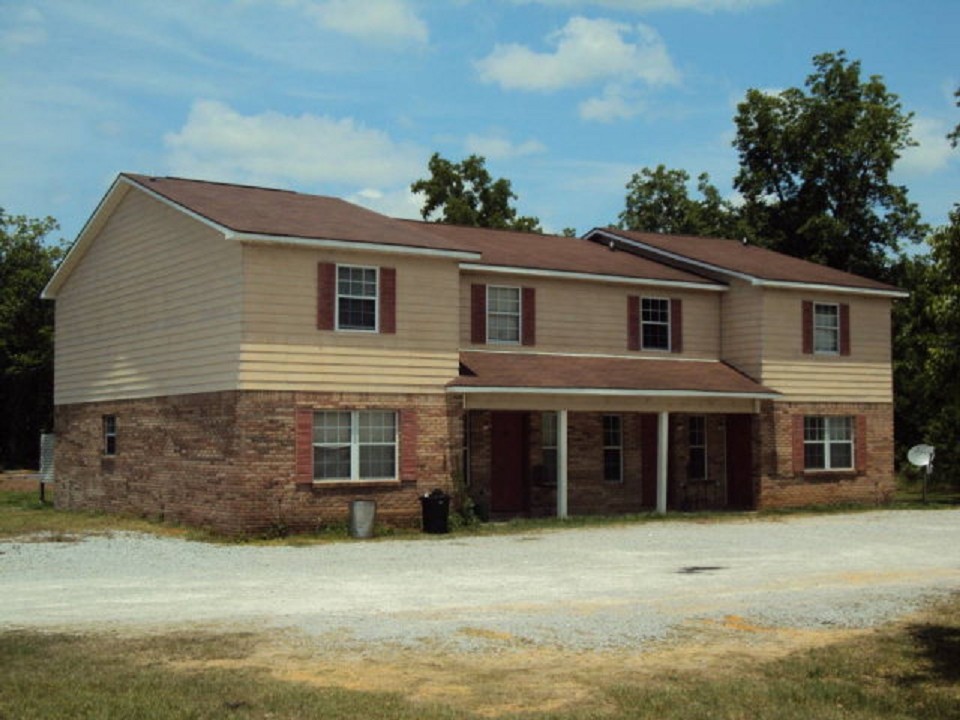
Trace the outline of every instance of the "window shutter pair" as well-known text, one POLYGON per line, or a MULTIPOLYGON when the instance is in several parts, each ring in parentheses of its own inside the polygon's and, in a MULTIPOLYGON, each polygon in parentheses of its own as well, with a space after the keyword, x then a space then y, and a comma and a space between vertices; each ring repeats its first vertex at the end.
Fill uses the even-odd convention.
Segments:
MULTIPOLYGON (((629 350, 638 351, 642 349, 641 334, 641 298, 637 296, 627 296, 627 344, 629 350)), ((670 348, 672 353, 683 353, 683 323, 682 300, 678 298, 671 298, 670 303, 670 348)))
MULTIPOLYGON (((336 326, 335 320, 337 309, 337 272, 335 263, 319 263, 317 281, 317 330, 334 330, 336 326)), ((379 307, 379 332, 383 334, 396 334, 396 268, 380 267, 379 272, 378 303, 379 307)))
MULTIPOLYGON (((854 465, 855 472, 860 473, 866 472, 868 459, 867 430, 867 418, 863 414, 854 417, 854 465)), ((802 474, 805 469, 804 436, 804 416, 796 414, 793 418, 792 439, 792 448, 793 470, 794 474, 802 474)))
MULTIPOLYGON (((486 344, 487 338, 486 315, 487 311, 486 304, 487 286, 483 284, 472 284, 471 289, 471 344, 486 344)), ((521 344, 525 346, 532 346, 536 344, 536 297, 535 288, 524 286, 521 290, 521 344)))
MULTIPOLYGON (((802 354, 814 354, 814 303, 810 301, 802 301, 802 354)), ((839 355, 844 356, 849 356, 851 352, 850 333, 850 305, 842 302, 839 306, 839 355)))
MULTIPOLYGON (((295 411, 295 484, 300 485, 313 485, 313 418, 314 412, 312 408, 297 407, 295 411)), ((398 473, 401 481, 417 480, 417 455, 418 433, 417 416, 415 410, 403 410, 398 412, 400 455, 398 473)))

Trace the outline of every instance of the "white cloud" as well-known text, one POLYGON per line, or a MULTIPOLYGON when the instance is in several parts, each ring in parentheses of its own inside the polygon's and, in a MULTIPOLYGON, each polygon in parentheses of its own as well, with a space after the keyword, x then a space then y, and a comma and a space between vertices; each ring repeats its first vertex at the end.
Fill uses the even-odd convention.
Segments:
POLYGON ((468 154, 474 154, 482 156, 488 159, 507 159, 543 153, 548 149, 542 143, 533 139, 517 144, 500 136, 482 136, 470 133, 465 140, 465 149, 468 154))
POLYGON ((364 0, 360 3, 356 0, 327 0, 305 5, 307 12, 324 28, 365 40, 393 42, 397 41, 426 43, 428 39, 428 29, 426 23, 418 17, 411 7, 403 0, 364 0))
POLYGON ((931 174, 944 169, 955 155, 946 137, 952 126, 940 119, 914 115, 911 134, 919 145, 904 150, 897 164, 897 169, 910 175, 920 175, 931 174))
POLYGON ((387 191, 370 188, 366 188, 345 198, 348 201, 391 217, 410 219, 421 219, 420 211, 423 204, 423 196, 410 192, 408 185, 403 188, 387 191))
POLYGON ((25 47, 44 43, 48 39, 43 15, 36 7, 23 7, 16 13, 8 11, 4 20, 0 26, 0 48, 9 52, 15 52, 25 47))
POLYGON ((585 120, 604 122, 611 122, 615 120, 625 120, 634 117, 643 110, 643 105, 640 101, 629 99, 623 88, 616 85, 606 86, 601 96, 588 99, 580 103, 579 108, 580 117, 585 120))
POLYGON ((424 167, 426 153, 416 146, 396 142, 382 131, 366 128, 352 119, 307 114, 292 116, 271 112, 246 116, 218 101, 200 100, 195 102, 184 126, 177 132, 166 135, 165 143, 169 151, 168 164, 175 174, 230 181, 271 184, 338 182, 366 186, 388 185, 392 183, 409 182, 424 167))
POLYGON ((703 12, 748 10, 753 7, 768 5, 780 0, 513 0, 517 3, 564 7, 583 6, 598 6, 618 10, 631 11, 640 13, 661 10, 694 10, 703 12))
POLYGON ((653 28, 642 24, 630 25, 609 20, 572 17, 563 28, 548 38, 555 47, 554 52, 538 52, 519 44, 497 45, 489 55, 475 64, 483 82, 498 84, 505 89, 533 91, 551 91, 608 80, 641 81, 650 84, 673 84, 679 82, 679 75, 661 38, 653 28))

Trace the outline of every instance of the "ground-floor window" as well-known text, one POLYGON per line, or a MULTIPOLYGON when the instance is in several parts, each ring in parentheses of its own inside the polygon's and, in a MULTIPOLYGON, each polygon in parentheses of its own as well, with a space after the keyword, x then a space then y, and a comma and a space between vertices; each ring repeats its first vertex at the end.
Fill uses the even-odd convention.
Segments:
POLYGON ((621 482, 623 475, 623 463, 622 418, 618 415, 603 415, 603 450, 604 480, 612 482, 621 482))
POLYGON ((379 480, 396 478, 397 458, 397 412, 388 410, 318 411, 313 415, 313 478, 319 481, 348 480, 379 480))
POLYGON ((854 469, 854 425, 852 417, 840 417, 806 416, 804 420, 804 467, 808 470, 821 470, 854 469))
POLYGON ((688 447, 689 453, 688 457, 687 480, 707 480, 707 444, 706 421, 705 416, 689 416, 688 421, 688 447))
POLYGON ((543 481, 548 484, 555 484, 557 480, 557 462, 558 454, 557 450, 558 436, 557 412, 543 412, 541 418, 541 437, 542 459, 544 474, 543 481))
POLYGON ((117 420, 115 415, 104 415, 102 418, 102 453, 106 456, 114 456, 117 452, 117 420))

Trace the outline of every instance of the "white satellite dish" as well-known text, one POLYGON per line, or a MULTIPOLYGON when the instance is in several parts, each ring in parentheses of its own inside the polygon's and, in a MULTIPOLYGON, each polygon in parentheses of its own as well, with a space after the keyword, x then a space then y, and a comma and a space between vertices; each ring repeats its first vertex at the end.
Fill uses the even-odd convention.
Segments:
POLYGON ((936 449, 932 446, 924 444, 920 444, 913 447, 908 451, 907 458, 910 463, 918 467, 929 467, 933 461, 936 449))

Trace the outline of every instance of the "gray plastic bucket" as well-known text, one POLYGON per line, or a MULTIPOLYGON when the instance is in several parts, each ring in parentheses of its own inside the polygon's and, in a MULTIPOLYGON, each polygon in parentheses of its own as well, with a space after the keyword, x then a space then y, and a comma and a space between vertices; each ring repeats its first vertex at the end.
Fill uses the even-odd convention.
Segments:
POLYGON ((351 502, 350 506, 349 527, 349 532, 351 537, 361 539, 372 538, 374 534, 374 530, 376 514, 376 501, 367 499, 358 499, 351 502))

